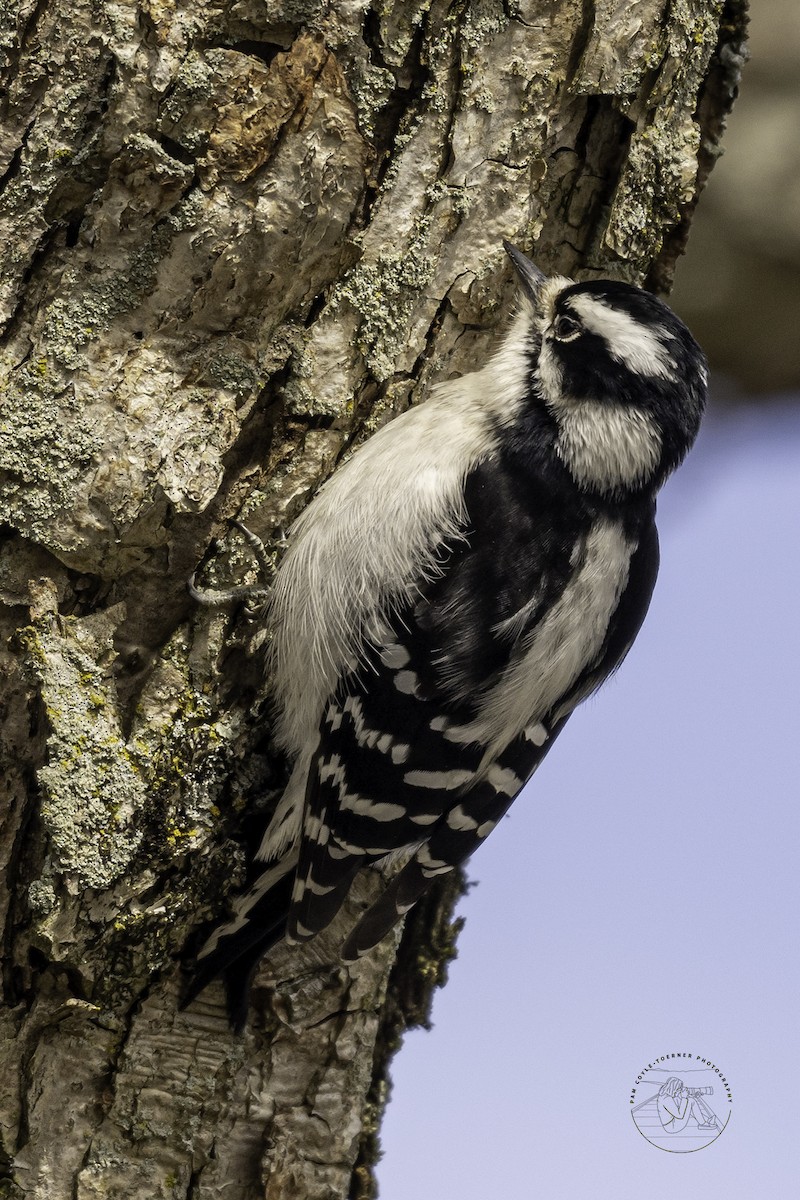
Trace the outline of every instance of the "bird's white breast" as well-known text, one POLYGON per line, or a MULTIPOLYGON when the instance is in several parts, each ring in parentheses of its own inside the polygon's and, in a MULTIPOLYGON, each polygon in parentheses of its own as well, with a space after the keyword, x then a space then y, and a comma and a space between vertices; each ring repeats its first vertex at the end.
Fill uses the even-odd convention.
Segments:
POLYGON ((596 519, 585 538, 577 543, 573 554, 574 574, 561 595, 526 638, 522 639, 515 657, 484 697, 479 715, 468 725, 449 728, 445 735, 452 740, 464 742, 476 740, 486 745, 484 764, 488 767, 509 743, 525 729, 551 714, 574 686, 583 672, 597 661, 603 649, 611 620, 628 581, 631 557, 635 547, 626 536, 620 523, 609 519, 596 519))

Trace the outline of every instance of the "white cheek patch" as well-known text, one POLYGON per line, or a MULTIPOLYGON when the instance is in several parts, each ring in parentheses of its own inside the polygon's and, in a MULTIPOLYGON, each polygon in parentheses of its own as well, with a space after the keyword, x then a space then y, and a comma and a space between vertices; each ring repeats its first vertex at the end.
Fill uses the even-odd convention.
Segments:
POLYGON ((651 417, 641 409, 596 401, 564 399, 553 407, 559 427, 559 433, 556 445, 557 452, 578 485, 608 492, 640 484, 652 475, 660 460, 662 445, 659 433, 651 417))
MULTIPOLYGON (((564 395, 564 370, 554 342, 546 333, 554 318, 555 306, 561 293, 572 281, 558 277, 544 284, 541 293, 543 338, 539 361, 539 375, 543 393, 559 427, 556 451, 579 486, 607 492, 640 484, 652 475, 661 459, 662 441, 658 428, 648 413, 641 409, 564 395)), ((585 330, 603 338, 610 357, 640 376, 675 379, 676 365, 667 347, 654 331, 636 321, 630 314, 613 308, 598 296, 574 294, 568 300, 569 310, 578 317, 585 330)), ((578 341, 578 335, 561 341, 578 341)))
POLYGON ((624 365, 632 372, 645 377, 676 380, 677 365, 668 348, 654 330, 640 323, 631 314, 612 307, 599 297, 577 294, 569 298, 569 306, 580 318, 586 330, 602 338, 611 357, 624 365))

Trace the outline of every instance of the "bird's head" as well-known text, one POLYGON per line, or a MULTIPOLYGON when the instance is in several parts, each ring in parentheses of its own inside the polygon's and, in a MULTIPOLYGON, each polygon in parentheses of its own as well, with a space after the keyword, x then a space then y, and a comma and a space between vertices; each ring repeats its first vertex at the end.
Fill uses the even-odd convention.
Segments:
POLYGON ((533 395, 543 402, 556 425, 556 451, 577 484, 584 490, 613 495, 657 489, 688 452, 697 434, 706 398, 707 370, 705 357, 686 327, 664 302, 639 288, 610 280, 578 282, 562 277, 547 278, 524 254, 505 242, 520 283, 525 308, 519 320, 530 322, 525 343, 532 358, 530 382, 533 395))

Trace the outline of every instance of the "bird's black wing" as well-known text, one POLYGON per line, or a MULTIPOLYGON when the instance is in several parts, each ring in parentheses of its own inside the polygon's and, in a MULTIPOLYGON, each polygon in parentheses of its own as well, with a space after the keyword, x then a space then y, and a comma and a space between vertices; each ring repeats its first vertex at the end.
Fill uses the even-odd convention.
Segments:
POLYGON ((452 733, 474 722, 488 689, 499 680, 558 598, 580 558, 579 552, 597 514, 551 486, 521 488, 513 464, 505 471, 493 468, 473 471, 466 488, 468 518, 462 539, 441 549, 438 573, 386 619, 384 634, 367 647, 357 670, 343 673, 321 716, 319 743, 308 779, 302 837, 298 852, 267 885, 260 879, 236 905, 237 914, 200 963, 204 980, 221 971, 226 975, 230 1005, 242 1014, 242 992, 259 957, 286 932, 293 941, 304 941, 326 927, 336 914, 359 866, 408 848, 412 856, 349 938, 345 951, 352 958, 376 943, 437 876, 465 860, 496 824, 549 749, 575 704, 600 684, 624 657, 645 615, 657 571, 658 555, 652 505, 630 532, 630 572, 601 649, 549 713, 539 715, 533 727, 515 735, 489 765, 479 736, 466 741, 452 733))
POLYGON ((488 692, 525 646, 579 564, 579 551, 597 515, 581 506, 553 508, 553 488, 521 505, 519 481, 494 466, 493 471, 475 471, 466 488, 470 522, 464 541, 450 547, 440 575, 389 620, 384 639, 370 647, 360 670, 343 676, 322 717, 314 788, 310 788, 288 930, 295 941, 312 937, 334 917, 359 866, 411 846, 417 849, 374 912, 363 920, 347 951, 358 954, 376 942, 436 877, 464 861, 494 827, 543 758, 575 704, 593 691, 622 660, 644 618, 657 571, 658 553, 652 510, 630 536, 631 553, 627 582, 608 627, 602 648, 547 713, 537 715, 532 727, 514 735, 490 762, 475 719, 488 692), (465 739, 458 731, 470 727, 474 736, 465 739))

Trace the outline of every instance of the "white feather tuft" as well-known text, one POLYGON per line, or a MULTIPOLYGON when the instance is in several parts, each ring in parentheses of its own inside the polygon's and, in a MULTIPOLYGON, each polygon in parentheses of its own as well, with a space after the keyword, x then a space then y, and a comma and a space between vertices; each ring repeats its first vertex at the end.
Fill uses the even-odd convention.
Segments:
POLYGON ((269 661, 278 713, 278 734, 281 744, 294 755, 316 739, 321 712, 343 669, 360 660, 366 638, 380 634, 383 621, 395 607, 412 598, 418 580, 435 577, 441 568, 437 558, 443 542, 461 537, 465 518, 463 491, 467 473, 494 450, 499 426, 514 420, 527 394, 532 346, 530 312, 522 311, 496 354, 481 371, 438 386, 427 402, 405 413, 379 431, 333 475, 294 526, 289 549, 280 567, 271 601, 270 620, 273 633, 269 661))

